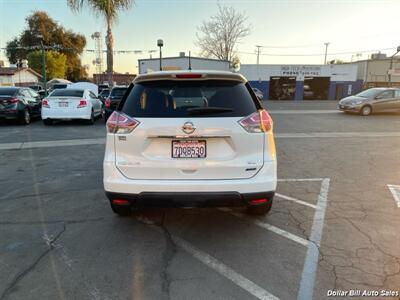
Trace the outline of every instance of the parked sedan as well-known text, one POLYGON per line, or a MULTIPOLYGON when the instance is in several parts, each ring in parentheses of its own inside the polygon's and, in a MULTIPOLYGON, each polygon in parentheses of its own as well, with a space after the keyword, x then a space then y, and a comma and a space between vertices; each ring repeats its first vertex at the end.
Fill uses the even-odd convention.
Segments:
POLYGON ((105 101, 104 107, 105 111, 104 113, 105 119, 106 122, 107 120, 112 113, 118 106, 121 100, 128 88, 129 87, 123 86, 116 86, 114 87, 113 87, 108 97, 105 101))
POLYGON ((94 123, 96 117, 101 117, 102 113, 102 103, 95 95, 95 94, 87 89, 56 89, 48 97, 42 100, 42 111, 41 113, 42 119, 45 125, 51 125, 54 120, 66 120, 77 119, 86 120, 90 124, 94 123))
POLYGON ((346 97, 339 101, 338 109, 347 112, 351 112, 358 113, 365 116, 369 115, 376 112, 389 112, 400 111, 400 89, 396 88, 371 88, 353 96, 346 97))
POLYGON ((16 120, 20 123, 26 125, 30 123, 32 117, 40 117, 41 111, 41 101, 39 95, 34 91, 32 89, 19 87, 0 87, 0 119, 9 120, 16 120))

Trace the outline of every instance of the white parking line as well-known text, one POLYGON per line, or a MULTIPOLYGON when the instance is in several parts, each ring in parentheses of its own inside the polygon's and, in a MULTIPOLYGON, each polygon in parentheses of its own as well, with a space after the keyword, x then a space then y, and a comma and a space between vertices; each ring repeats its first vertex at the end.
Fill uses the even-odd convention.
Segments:
POLYGON ((400 208, 400 185, 393 185, 389 184, 387 185, 390 191, 391 192, 396 203, 398 208, 400 208))
MULTIPOLYGON (((210 268, 217 272, 221 275, 230 280, 237 285, 252 295, 259 299, 266 300, 280 300, 280 299, 251 281, 223 263, 212 256, 198 249, 185 240, 174 235, 170 234, 172 241, 179 247, 210 268)), ((154 225, 154 222, 146 217, 138 216, 138 221, 148 225, 154 225)), ((156 226, 152 226, 153 229, 161 233, 163 233, 160 227, 156 226)))
POLYGON ((336 114, 341 113, 340 111, 336 110, 268 110, 269 113, 274 114, 336 114))
POLYGON ((306 206, 310 207, 314 209, 317 209, 317 206, 312 204, 295 198, 288 196, 277 193, 275 193, 275 197, 277 197, 290 201, 306 206))
POLYGON ((311 229, 310 240, 311 241, 308 246, 306 257, 301 277, 300 286, 297 299, 300 300, 305 300, 312 299, 314 290, 315 280, 318 265, 319 253, 319 249, 323 231, 324 221, 328 198, 328 193, 330 181, 329 177, 322 180, 319 197, 318 195, 317 209, 314 215, 313 222, 311 229))
POLYGON ((317 181, 323 181, 324 178, 302 178, 298 179, 292 178, 288 178, 286 179, 279 179, 276 181, 281 182, 300 182, 317 181))
POLYGON ((375 138, 400 137, 400 132, 317 132, 303 133, 276 133, 274 136, 279 139, 286 138, 375 138))
MULTIPOLYGON (((305 138, 387 138, 400 137, 400 132, 315 132, 305 133, 299 132, 301 133, 275 133, 275 138, 278 139, 305 138)), ((96 138, 92 139, 75 139, 63 140, 41 141, 26 142, 8 143, 0 143, 0 150, 20 150, 37 148, 56 147, 72 146, 95 145, 100 145, 105 144, 105 138, 96 138)))
POLYGON ((263 222, 260 220, 256 220, 252 219, 241 213, 239 213, 227 208, 220 208, 219 210, 223 211, 232 215, 250 222, 257 226, 275 233, 276 234, 300 244, 304 246, 308 246, 309 242, 305 239, 274 226, 265 222, 263 222))
POLYGON ((210 268, 214 270, 223 276, 227 278, 240 287, 255 297, 259 299, 272 300, 280 300, 278 298, 256 284, 238 273, 215 258, 208 254, 196 248, 184 240, 175 236, 172 236, 174 243, 210 268))

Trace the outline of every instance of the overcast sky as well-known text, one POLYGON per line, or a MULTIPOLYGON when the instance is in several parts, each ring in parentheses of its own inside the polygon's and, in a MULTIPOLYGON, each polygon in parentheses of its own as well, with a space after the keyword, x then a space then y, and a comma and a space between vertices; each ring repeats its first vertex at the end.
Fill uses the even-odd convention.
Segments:
MULTIPOLYGON (((237 46, 242 63, 256 63, 255 45, 264 45, 259 63, 272 64, 314 64, 323 63, 324 42, 330 42, 328 59, 338 58, 350 61, 352 56, 361 51, 395 48, 400 42, 400 29, 399 22, 400 0, 234 0, 174 0, 137 0, 135 6, 129 11, 120 14, 119 20, 114 28, 115 50, 144 50, 157 49, 156 40, 161 37, 164 41, 163 56, 177 56, 180 51, 191 52, 195 55, 198 51, 194 43, 196 28, 217 11, 217 3, 232 5, 238 10, 246 13, 252 26, 252 33, 237 46), (351 54, 336 54, 349 51, 351 54), (286 56, 272 56, 278 54, 286 56)), ((75 14, 67 7, 66 0, 0 0, 0 48, 5 47, 6 42, 21 32, 25 26, 25 17, 35 10, 44 10, 64 27, 87 36, 87 49, 94 49, 94 43, 90 36, 95 30, 105 34, 105 22, 101 17, 97 17, 88 10, 75 14)), ((118 72, 137 73, 137 59, 149 57, 149 53, 139 55, 129 54, 116 54, 114 70, 118 72)), ((83 57, 83 64, 90 64, 91 72, 95 69, 91 63, 94 58, 94 53, 86 53, 83 57)), ((0 60, 5 58, 4 51, 0 51, 0 60)), ((395 50, 383 50, 390 56, 395 50)), ((366 58, 370 53, 362 53, 362 58, 366 58)))

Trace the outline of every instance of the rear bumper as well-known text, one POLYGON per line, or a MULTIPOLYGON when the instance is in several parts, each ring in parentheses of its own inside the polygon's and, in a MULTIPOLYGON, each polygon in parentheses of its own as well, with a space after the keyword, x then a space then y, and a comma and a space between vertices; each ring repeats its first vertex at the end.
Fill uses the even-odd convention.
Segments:
POLYGON ((82 108, 78 110, 74 111, 70 111, 62 109, 50 109, 42 108, 41 116, 43 120, 46 119, 80 119, 89 120, 91 117, 91 109, 89 108, 82 108))
POLYGON ((252 200, 264 199, 267 201, 262 203, 272 204, 274 193, 273 191, 268 192, 250 193, 242 194, 232 191, 228 191, 226 192, 144 192, 137 194, 129 194, 106 192, 107 197, 110 201, 115 200, 128 200, 128 205, 136 207, 221 207, 244 206, 251 205, 252 200))
POLYGON ((24 114, 17 110, 11 112, 6 110, 2 110, 1 112, 0 110, 0 120, 13 120, 17 119, 22 116, 24 114))

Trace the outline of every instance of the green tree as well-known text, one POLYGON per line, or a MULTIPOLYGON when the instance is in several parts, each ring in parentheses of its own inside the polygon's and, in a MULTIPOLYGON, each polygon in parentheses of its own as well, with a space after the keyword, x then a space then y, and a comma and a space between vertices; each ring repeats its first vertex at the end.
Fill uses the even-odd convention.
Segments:
POLYGON ((134 2, 134 0, 67 0, 69 5, 72 10, 76 11, 80 11, 85 5, 94 11, 98 15, 100 15, 104 17, 106 21, 107 27, 106 43, 107 47, 107 68, 108 80, 110 84, 112 82, 113 66, 113 51, 114 41, 113 37, 112 28, 118 17, 118 11, 126 10, 130 8, 134 2))
POLYGON ((81 78, 87 77, 86 69, 82 66, 80 57, 86 45, 86 40, 84 36, 66 29, 60 25, 53 19, 48 16, 46 12, 42 11, 36 11, 26 17, 27 28, 17 37, 7 43, 6 50, 7 59, 12 63, 16 63, 20 59, 27 59, 29 53, 39 50, 42 41, 46 49, 55 50, 66 55, 66 67, 65 76, 70 80, 75 81, 81 78))
MULTIPOLYGON (((55 78, 64 78, 66 71, 66 64, 67 58, 65 54, 54 51, 45 51, 46 63, 46 76, 48 80, 55 78)), ((42 72, 42 51, 34 51, 29 53, 27 58, 30 67, 37 72, 40 73, 42 72)))

